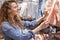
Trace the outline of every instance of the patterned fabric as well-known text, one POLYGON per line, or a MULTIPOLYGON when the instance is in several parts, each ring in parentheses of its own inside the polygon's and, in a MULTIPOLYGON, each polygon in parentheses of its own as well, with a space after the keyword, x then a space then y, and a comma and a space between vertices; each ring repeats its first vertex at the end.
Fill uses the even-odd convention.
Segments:
MULTIPOLYGON (((43 40, 47 40, 48 34, 35 34, 35 40, 43 40)), ((33 38, 30 40, 34 40, 33 38)))
POLYGON ((43 10, 49 14, 50 15, 46 18, 49 20, 50 20, 50 24, 57 25, 55 26, 60 26, 59 23, 60 25, 60 17, 59 19, 60 15, 59 17, 60 13, 59 9, 60 10, 59 8, 60 8, 59 6, 60 2, 60 0, 47 0, 45 7, 45 10, 43 10))

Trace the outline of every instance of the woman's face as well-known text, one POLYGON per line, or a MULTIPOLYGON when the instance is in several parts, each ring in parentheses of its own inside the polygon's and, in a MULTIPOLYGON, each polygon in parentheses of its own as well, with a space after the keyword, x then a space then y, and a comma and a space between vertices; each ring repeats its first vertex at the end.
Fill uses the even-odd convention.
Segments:
POLYGON ((17 4, 13 2, 14 3, 9 4, 11 5, 10 13, 11 11, 10 15, 14 16, 18 14, 19 10, 17 9, 19 9, 17 4))

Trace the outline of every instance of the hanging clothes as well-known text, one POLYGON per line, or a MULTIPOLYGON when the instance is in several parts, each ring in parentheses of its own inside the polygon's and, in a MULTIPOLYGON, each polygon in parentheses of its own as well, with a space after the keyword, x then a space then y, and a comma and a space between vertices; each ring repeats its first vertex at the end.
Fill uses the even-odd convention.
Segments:
POLYGON ((47 0, 46 4, 45 5, 45 11, 44 9, 45 13, 49 14, 48 15, 46 19, 50 21, 50 24, 56 26, 60 26, 59 23, 60 25, 60 19, 58 15, 60 15, 59 9, 60 11, 59 6, 60 1, 58 0, 47 0))
POLYGON ((44 14, 44 6, 47 0, 39 0, 38 7, 36 11, 36 14, 35 19, 37 19, 43 16, 44 14))
POLYGON ((28 20, 34 20, 35 19, 36 11, 38 3, 39 2, 35 2, 31 0, 30 0, 26 2, 23 2, 21 5, 20 15, 19 13, 19 15, 23 18, 21 19, 28 20))

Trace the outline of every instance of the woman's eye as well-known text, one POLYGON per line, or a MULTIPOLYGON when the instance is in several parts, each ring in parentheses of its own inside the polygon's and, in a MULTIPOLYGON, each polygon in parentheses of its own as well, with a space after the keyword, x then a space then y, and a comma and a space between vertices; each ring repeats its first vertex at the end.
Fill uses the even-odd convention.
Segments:
POLYGON ((18 6, 13 7, 16 8, 18 8, 18 6))
POLYGON ((13 7, 16 8, 17 8, 17 6, 13 7))

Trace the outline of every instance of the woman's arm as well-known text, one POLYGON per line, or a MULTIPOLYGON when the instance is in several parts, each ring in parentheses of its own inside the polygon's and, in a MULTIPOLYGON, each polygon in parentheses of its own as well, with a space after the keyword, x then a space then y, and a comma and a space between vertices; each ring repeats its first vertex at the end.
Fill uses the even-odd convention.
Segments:
POLYGON ((23 23, 25 27, 33 27, 31 26, 36 27, 37 24, 35 19, 34 21, 22 21, 22 23, 23 23))
POLYGON ((28 21, 22 21, 22 22, 26 27, 29 26, 35 26, 41 23, 41 22, 45 20, 48 14, 46 12, 42 17, 37 19, 38 20, 28 21))
POLYGON ((36 27, 36 25, 37 25, 43 21, 43 19, 44 21, 47 15, 47 13, 45 13, 42 17, 36 20, 30 21, 21 21, 20 17, 17 15, 15 17, 17 21, 21 28, 24 28, 24 26, 28 27, 26 26, 32 27, 32 26, 36 27))
POLYGON ((47 21, 42 22, 38 27, 37 27, 33 30, 32 30, 35 34, 39 32, 39 31, 48 27, 49 26, 49 22, 47 21))

